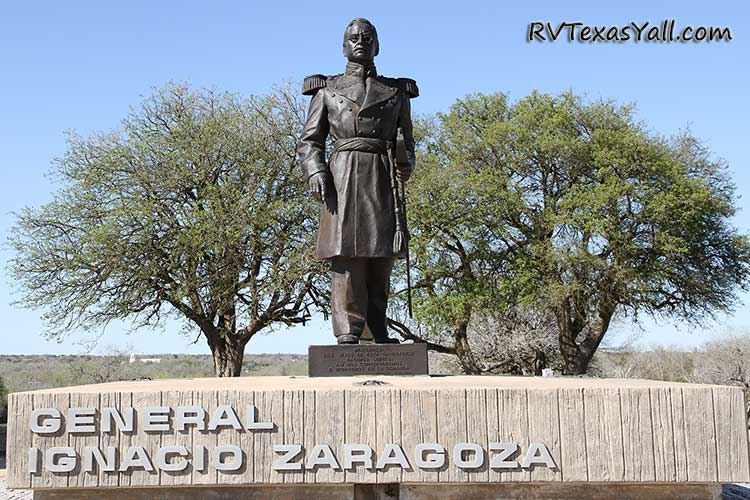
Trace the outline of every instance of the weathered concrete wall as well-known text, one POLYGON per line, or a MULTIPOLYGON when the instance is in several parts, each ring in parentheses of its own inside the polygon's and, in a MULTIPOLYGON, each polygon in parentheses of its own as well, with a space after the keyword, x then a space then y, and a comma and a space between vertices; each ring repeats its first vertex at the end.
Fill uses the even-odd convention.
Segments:
POLYGON ((119 383, 12 394, 10 400, 9 453, 9 487, 39 489, 169 487, 199 485, 391 483, 506 483, 529 482, 579 483, 713 483, 750 481, 742 391, 737 388, 644 381, 565 378, 477 377, 375 377, 389 385, 361 386, 362 378, 256 377, 252 378, 184 380, 119 383), (182 446, 192 454, 203 448, 209 451, 220 445, 235 445, 242 450, 243 465, 237 471, 223 471, 214 466, 194 467, 193 456, 184 457, 191 463, 182 471, 131 469, 122 471, 82 470, 82 449, 115 447, 121 456, 132 447, 142 446, 153 460, 163 447, 182 446), (133 432, 106 432, 98 425, 95 432, 41 434, 30 431, 30 420, 33 409, 52 408, 59 410, 64 427, 68 408, 135 408, 137 416, 133 432), (167 417, 173 422, 175 408, 196 405, 206 410, 205 422, 217 407, 226 404, 235 409, 240 420, 273 423, 271 430, 237 430, 225 427, 212 431, 198 431, 193 425, 180 432, 172 424, 167 432, 144 432, 141 418, 148 407, 169 406, 173 412, 167 417), (280 456, 272 446, 297 443, 303 448, 299 460, 306 463, 316 445, 329 445, 341 466, 286 471, 273 466, 280 456), (362 463, 343 468, 344 444, 363 444, 373 449, 373 464, 382 456, 386 444, 395 444, 408 456, 408 466, 365 467, 362 463), (535 442, 549 450, 555 466, 497 467, 498 451, 491 451, 492 443, 518 443, 519 451, 507 459, 520 463, 535 442), (52 473, 43 465, 30 474, 29 449, 37 449, 40 461, 52 447, 73 448, 78 465, 70 472, 52 473), (414 446, 434 442, 445 448, 445 464, 435 469, 415 465, 414 446), (475 466, 460 466, 451 451, 462 443, 475 443, 485 458, 475 466), (248 415, 248 404, 257 408, 257 416, 248 415))

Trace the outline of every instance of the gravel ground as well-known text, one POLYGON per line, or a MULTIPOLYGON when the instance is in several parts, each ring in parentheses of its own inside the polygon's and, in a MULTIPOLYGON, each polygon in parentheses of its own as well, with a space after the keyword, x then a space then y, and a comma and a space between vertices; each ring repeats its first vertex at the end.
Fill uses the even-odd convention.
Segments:
POLYGON ((6 476, 6 469, 0 469, 0 500, 32 500, 33 494, 30 490, 11 490, 6 488, 5 484, 6 476))

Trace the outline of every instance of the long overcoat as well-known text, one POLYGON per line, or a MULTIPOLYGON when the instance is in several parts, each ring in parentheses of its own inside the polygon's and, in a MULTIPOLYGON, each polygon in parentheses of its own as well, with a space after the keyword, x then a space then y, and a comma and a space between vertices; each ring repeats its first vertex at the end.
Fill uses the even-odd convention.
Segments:
POLYGON ((345 74, 333 76, 314 75, 305 79, 302 93, 313 96, 298 149, 299 157, 306 179, 320 172, 329 173, 335 189, 322 204, 316 251, 316 259, 329 259, 337 256, 358 257, 401 257, 392 251, 396 217, 391 182, 390 163, 386 151, 371 152, 354 149, 336 151, 336 143, 342 139, 363 138, 371 143, 381 142, 394 144, 398 126, 403 129, 405 141, 410 158, 414 158, 414 144, 409 99, 419 94, 415 82, 405 78, 394 79, 375 76, 362 77, 345 74), (329 136, 333 141, 334 151, 326 162, 326 141, 329 136))

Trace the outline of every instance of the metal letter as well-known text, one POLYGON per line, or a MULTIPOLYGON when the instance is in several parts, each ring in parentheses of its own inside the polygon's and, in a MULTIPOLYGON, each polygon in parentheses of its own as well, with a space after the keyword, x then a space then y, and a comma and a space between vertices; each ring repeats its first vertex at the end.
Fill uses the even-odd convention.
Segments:
POLYGON ((473 443, 457 443, 453 449, 453 461, 456 466, 463 469, 474 468, 478 468, 483 465, 485 457, 484 449, 479 444, 473 443), (464 452, 469 452, 473 458, 464 459, 464 452))
POLYGON ((90 447, 86 446, 83 451, 83 472, 95 473, 94 461, 99 469, 104 472, 116 472, 116 464, 117 448, 110 446, 106 448, 106 458, 103 452, 98 447, 90 447))
POLYGON ((104 433, 112 433, 112 422, 114 422, 117 429, 121 432, 125 432, 132 433, 134 430, 135 412, 133 407, 125 407, 123 410, 125 416, 121 415, 118 409, 110 407, 105 407, 101 409, 101 431, 104 433))
POLYGON ((499 453, 490 459, 490 468, 497 469, 516 469, 520 467, 518 462, 514 460, 505 460, 515 455, 519 448, 519 445, 515 443, 490 443, 489 448, 490 452, 499 451, 499 453))
POLYGON ((40 408, 32 411, 30 419, 30 427, 32 432, 39 434, 52 434, 58 432, 61 427, 61 412, 55 408, 40 408), (40 417, 42 418, 40 422, 40 417))
POLYGON ((219 427, 231 427, 237 430, 242 430, 242 426, 233 407, 229 405, 219 405, 212 414, 208 424, 208 431, 216 430, 219 427))
POLYGON ((206 458, 205 460, 206 452, 206 447, 202 446, 196 446, 193 451, 193 466, 195 471, 202 472, 206 471, 206 458))
POLYGON ((271 422, 257 422, 256 420, 257 408, 251 404, 247 406, 248 414, 248 419, 247 430, 273 430, 275 425, 271 422))
POLYGON ((188 462, 183 459, 177 460, 171 464, 169 461, 170 455, 176 455, 180 457, 188 457, 188 450, 183 446, 166 446, 160 448, 157 454, 156 464, 158 468, 164 471, 169 471, 176 472, 185 470, 188 466, 188 462))
POLYGON ((31 474, 39 474, 39 457, 40 451, 37 447, 33 447, 28 449, 28 458, 29 468, 28 472, 31 474))
POLYGON ((339 470, 340 466, 336 459, 330 446, 326 444, 317 444, 310 453, 310 458, 306 464, 306 469, 310 470, 316 467, 321 467, 325 466, 330 467, 335 470, 339 470))
POLYGON ((213 458, 213 464, 217 471, 237 471, 242 467, 244 454, 242 450, 237 446, 233 445, 225 445, 214 448, 212 456, 213 458), (230 455, 229 459, 225 462, 222 461, 223 455, 230 455))
POLYGON ((398 465, 403 469, 409 469, 410 465, 407 458, 400 445, 389 443, 384 445, 382 453, 378 459, 376 466, 376 469, 381 470, 385 469, 389 465, 398 465))
POLYGON ((274 445, 273 448, 274 453, 284 453, 284 455, 280 457, 275 461, 274 461, 272 466, 274 470, 302 470, 303 467, 301 462, 292 462, 302 451, 302 445, 298 444, 282 444, 280 445, 274 445))
POLYGON ((75 469, 77 461, 77 456, 75 450, 71 447, 51 447, 46 450, 45 459, 45 467, 49 472, 58 473, 64 473, 73 471, 75 469))
POLYGON ((363 444, 344 444, 343 448, 344 458, 344 465, 343 467, 345 470, 354 469, 353 465, 355 462, 363 464, 366 469, 372 469, 373 460, 372 459, 373 451, 370 446, 363 444))
POLYGON ((154 468, 149 456, 145 449, 141 446, 135 446, 128 448, 127 452, 120 465, 120 472, 124 472, 131 468, 142 468, 146 471, 150 472, 154 470, 154 468))
POLYGON ((146 407, 144 410, 144 415, 143 419, 144 423, 143 429, 147 432, 168 432, 171 430, 169 420, 171 408, 167 406, 157 406, 155 407, 146 407))
POLYGON ((543 465, 551 469, 556 469, 557 467, 546 445, 541 443, 531 443, 521 465, 524 468, 528 468, 533 465, 543 465))
POLYGON ((94 408, 69 408, 68 410, 67 429, 69 433, 74 434, 95 433, 96 431, 95 421, 96 409, 94 408))
POLYGON ((205 430, 206 425, 205 422, 205 410, 200 406, 185 406, 175 408, 175 431, 185 431, 188 424, 196 426, 196 430, 201 431, 205 430))
POLYGON ((424 469, 436 469, 442 467, 445 463, 445 448, 441 445, 437 443, 420 443, 415 446, 414 453, 414 460, 417 467, 424 469), (424 454, 428 451, 433 452, 431 453, 424 454))

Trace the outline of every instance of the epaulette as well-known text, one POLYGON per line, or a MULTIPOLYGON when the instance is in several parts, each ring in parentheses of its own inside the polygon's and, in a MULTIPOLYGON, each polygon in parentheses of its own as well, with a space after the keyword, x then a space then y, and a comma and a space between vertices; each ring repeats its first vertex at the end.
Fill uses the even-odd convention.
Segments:
POLYGON ((397 78, 405 90, 409 95, 410 98, 415 98, 419 96, 419 90, 416 81, 412 79, 406 78, 397 78))
POLYGON ((303 82, 302 87, 302 95, 313 95, 320 89, 326 86, 327 76, 320 74, 315 74, 306 77, 303 82))

